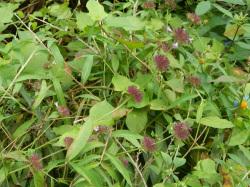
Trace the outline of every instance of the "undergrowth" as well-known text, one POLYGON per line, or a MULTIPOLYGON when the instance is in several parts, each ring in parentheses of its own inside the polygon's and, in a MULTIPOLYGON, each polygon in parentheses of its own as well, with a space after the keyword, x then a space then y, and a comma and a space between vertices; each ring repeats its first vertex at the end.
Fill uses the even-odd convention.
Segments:
POLYGON ((197 187, 201 186, 248 187, 250 183, 250 112, 249 107, 250 81, 250 26, 248 14, 250 7, 250 0, 217 0, 197 1, 192 0, 120 1, 81 1, 12 0, 0 2, 0 144, 1 151, 0 176, 0 186, 29 186, 42 187, 47 186, 98 187, 109 186, 117 187, 142 186, 167 187, 174 186, 197 187))

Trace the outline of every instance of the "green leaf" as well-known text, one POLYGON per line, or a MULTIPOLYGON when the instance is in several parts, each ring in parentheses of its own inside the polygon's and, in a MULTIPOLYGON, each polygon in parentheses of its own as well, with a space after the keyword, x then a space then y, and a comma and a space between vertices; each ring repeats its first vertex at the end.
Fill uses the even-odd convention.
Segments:
POLYGON ((236 36, 238 36, 245 33, 245 31, 243 27, 240 27, 236 24, 228 24, 225 29, 224 36, 229 37, 227 38, 232 38, 233 40, 233 36, 234 38, 236 33, 236 36))
POLYGON ((96 104, 91 108, 89 113, 90 113, 89 117, 92 122, 93 122, 93 126, 99 125, 103 125, 110 126, 114 124, 114 120, 112 114, 115 108, 106 101, 103 101, 96 104))
POLYGON ((147 118, 147 111, 143 110, 140 110, 136 109, 132 111, 133 112, 128 113, 126 120, 126 124, 129 130, 133 132, 139 133, 143 130, 145 129, 148 119, 147 118))
POLYGON ((173 161, 175 167, 177 168, 184 165, 186 163, 186 159, 185 158, 181 158, 175 157, 173 161))
POLYGON ((35 187, 42 187, 46 186, 45 180, 44 177, 44 173, 41 171, 32 171, 33 175, 33 178, 35 187))
POLYGON ((144 43, 139 41, 133 41, 125 40, 121 38, 116 38, 117 40, 118 41, 123 44, 127 46, 128 48, 132 49, 139 48, 143 48, 144 47, 144 43))
POLYGON ((113 132, 112 135, 114 137, 124 138, 125 139, 132 143, 132 144, 138 148, 142 147, 141 146, 141 144, 136 140, 140 139, 144 138, 143 137, 137 133, 134 133, 128 130, 117 130, 113 132))
POLYGON ((85 122, 80 129, 80 130, 77 136, 69 148, 67 152, 66 158, 69 160, 71 160, 75 158, 83 149, 88 141, 88 140, 91 135, 93 131, 93 122, 90 120, 89 120, 85 122))
POLYGON ((106 152, 105 155, 107 156, 110 161, 121 174, 125 179, 130 186, 132 186, 131 180, 129 175, 128 171, 120 160, 116 157, 106 152))
POLYGON ((214 161, 210 159, 203 159, 205 160, 201 160, 196 164, 198 165, 194 168, 197 170, 204 171, 206 173, 211 173, 209 174, 213 173, 217 173, 216 170, 216 166, 214 161))
POLYGON ((0 170, 0 185, 4 182, 7 177, 8 173, 8 168, 4 167, 3 166, 0 170))
POLYGON ((150 29, 156 31, 162 29, 162 28, 164 25, 164 23, 159 19, 152 18, 150 21, 148 21, 146 26, 150 29))
POLYGON ((0 15, 2 15, 0 21, 0 23, 8 23, 12 22, 13 12, 17 7, 18 9, 18 5, 16 4, 6 3, 8 4, 4 4, 3 7, 0 7, 0 15))
POLYGON ((170 105, 167 107, 167 111, 168 110, 177 106, 184 103, 185 102, 197 97, 199 96, 197 94, 189 95, 191 94, 186 94, 184 95, 179 98, 174 101, 176 102, 174 102, 170 105))
POLYGON ((55 62, 60 64, 64 64, 64 59, 58 47, 54 42, 49 40, 48 42, 48 46, 54 58, 55 62))
POLYGON ((211 81, 211 82, 220 83, 229 83, 236 82, 240 82, 241 80, 233 76, 223 75, 221 76, 216 79, 211 81))
POLYGON ((213 4, 213 6, 219 10, 221 12, 231 18, 233 18, 233 16, 231 12, 226 9, 225 9, 219 5, 217 4, 213 4))
POLYGON ((79 30, 83 30, 86 28, 84 27, 91 26, 95 23, 94 22, 87 13, 79 12, 76 13, 76 18, 77 22, 76 23, 79 30))
POLYGON ((250 161, 250 152, 249 148, 246 148, 241 145, 239 147, 240 149, 248 160, 250 161))
POLYGON ((85 59, 81 72, 81 80, 83 84, 86 83, 86 82, 88 79, 90 75, 92 69, 93 63, 93 55, 89 55, 86 57, 86 61, 85 59))
POLYGON ((75 140, 78 135, 80 130, 79 126, 65 125, 60 126, 52 129, 56 133, 61 133, 61 136, 60 136, 58 141, 52 145, 55 146, 66 147, 65 144, 64 140, 66 137, 70 137, 74 139, 75 140), (63 132, 59 132, 63 130, 64 130, 63 132))
POLYGON ((250 93, 250 83, 247 83, 245 87, 244 94, 245 95, 249 95, 250 93))
POLYGON ((112 55, 111 63, 112 65, 112 69, 115 70, 113 71, 117 73, 117 72, 119 68, 120 63, 119 62, 119 57, 118 59, 117 55, 112 55))
POLYGON ((16 138, 23 136, 30 127, 36 120, 34 117, 33 119, 31 119, 25 122, 17 128, 13 134, 13 137, 16 138))
POLYGON ((133 85, 135 84, 131 82, 127 77, 119 75, 120 74, 116 74, 112 79, 112 83, 114 86, 115 91, 127 91, 128 87, 132 85, 133 85))
POLYGON ((155 99, 151 101, 150 104, 150 109, 153 110, 166 110, 167 107, 165 102, 163 100, 159 99, 155 99))
POLYGON ((228 143, 229 146, 233 146, 240 145, 246 142, 249 136, 249 132, 247 130, 243 129, 242 130, 240 129, 235 128, 234 130, 233 128, 233 131, 228 143))
POLYGON ((54 78, 52 79, 54 88, 57 95, 57 99, 58 99, 60 105, 66 106, 66 101, 64 97, 64 93, 60 83, 58 79, 56 77, 52 77, 54 78))
POLYGON ((176 59, 171 53, 167 53, 167 55, 166 55, 170 62, 170 66, 174 68, 182 68, 182 64, 177 60, 176 59))
POLYGON ((200 123, 206 126, 220 129, 231 128, 235 126, 229 121, 225 119, 222 119, 216 116, 210 116, 208 117, 202 118, 200 121, 200 123))
POLYGON ((177 92, 182 93, 184 92, 184 88, 183 81, 184 80, 175 78, 173 79, 172 79, 166 82, 167 85, 172 88, 172 90, 176 91, 177 92))
POLYGON ((161 155, 165 162, 167 166, 170 166, 172 162, 172 159, 170 155, 164 152, 161 152, 161 155))
POLYGON ((20 151, 18 150, 16 151, 8 152, 4 154, 3 153, 3 158, 8 159, 14 159, 15 161, 26 162, 27 162, 26 156, 20 151))
POLYGON ((197 166, 195 168, 196 171, 193 172, 193 175, 198 177, 199 179, 203 179, 211 185, 208 186, 213 186, 213 184, 217 183, 220 179, 221 176, 216 172, 216 166, 214 161, 210 159, 206 159, 198 161, 197 166))
POLYGON ((201 1, 197 6, 195 10, 195 13, 198 15, 202 15, 206 13, 211 9, 211 5, 210 1, 201 1))
POLYGON ((144 27, 144 23, 138 18, 133 16, 117 17, 110 16, 105 19, 105 21, 106 25, 110 27, 121 28, 122 28, 127 31, 133 31, 142 30, 144 27))
POLYGON ((76 172, 82 176, 87 180, 89 184, 94 185, 96 187, 102 187, 103 185, 103 181, 99 174, 94 170, 96 169, 86 169, 86 168, 81 166, 80 164, 70 163, 70 164, 76 172))
POLYGON ((199 123, 199 122, 202 117, 203 112, 204 110, 204 106, 207 104, 203 101, 202 101, 198 108, 196 115, 196 122, 199 123))
POLYGON ((58 19, 66 19, 70 18, 72 14, 70 8, 69 8, 67 3, 62 3, 64 4, 53 4, 53 5, 49 7, 49 13, 53 16, 54 16, 58 19))
POLYGON ((93 21, 100 21, 104 19, 107 15, 107 14, 104 10, 104 8, 98 1, 94 0, 89 0, 86 5, 87 8, 89 12, 88 14, 93 21))
POLYGON ((41 86, 40 90, 37 96, 36 97, 34 102, 32 108, 35 109, 39 106, 45 97, 46 97, 49 90, 49 86, 48 88, 45 80, 43 80, 41 86))
POLYGON ((192 43, 195 49, 196 50, 201 52, 207 50, 208 46, 208 44, 211 40, 210 38, 206 37, 200 37, 196 39, 192 42, 192 43))
POLYGON ((240 47, 244 49, 246 49, 250 50, 250 43, 240 42, 235 43, 240 47))
POLYGON ((221 0, 219 1, 224 1, 224 2, 232 4, 244 5, 246 4, 242 1, 244 0, 221 0))

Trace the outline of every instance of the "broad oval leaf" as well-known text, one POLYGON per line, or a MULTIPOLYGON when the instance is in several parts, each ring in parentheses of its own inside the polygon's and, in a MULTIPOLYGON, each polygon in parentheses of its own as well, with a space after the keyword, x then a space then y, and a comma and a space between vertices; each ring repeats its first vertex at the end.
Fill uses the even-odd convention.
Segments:
POLYGON ((90 17, 93 21, 100 21, 104 19, 107 15, 107 14, 104 10, 104 8, 98 1, 94 0, 89 0, 86 5, 87 9, 88 9, 89 13, 88 13, 90 17))
POLYGON ((109 126, 114 124, 113 113, 114 109, 115 108, 106 101, 103 101, 96 104, 90 109, 90 113, 89 117, 92 121, 94 126, 99 125, 104 125, 109 126))
POLYGON ((139 133, 144 129, 146 125, 148 120, 147 117, 147 111, 143 110, 133 110, 132 112, 128 113, 126 120, 126 124, 128 128, 130 131, 139 133))
POLYGON ((208 116, 210 117, 205 117, 200 120, 200 123, 204 125, 209 127, 221 129, 230 128, 234 127, 234 125, 232 124, 233 123, 225 119, 222 119, 216 116, 208 116))
POLYGON ((203 1, 201 2, 197 5, 197 6, 195 10, 195 13, 198 15, 202 15, 208 12, 211 8, 211 3, 208 1, 203 1))
POLYGON ((90 26, 94 24, 94 22, 87 13, 79 12, 77 12, 76 15, 76 23, 79 30, 83 30, 85 27, 90 26))
POLYGON ((122 28, 125 30, 129 31, 133 31, 142 30, 144 27, 144 23, 138 18, 133 16, 117 17, 109 16, 111 17, 107 17, 107 19, 105 21, 106 25, 111 27, 122 28))
POLYGON ((229 146, 233 146, 240 145, 244 143, 248 140, 249 135, 249 131, 248 131, 244 129, 242 130, 235 128, 232 133, 232 135, 229 140, 228 144, 229 146))

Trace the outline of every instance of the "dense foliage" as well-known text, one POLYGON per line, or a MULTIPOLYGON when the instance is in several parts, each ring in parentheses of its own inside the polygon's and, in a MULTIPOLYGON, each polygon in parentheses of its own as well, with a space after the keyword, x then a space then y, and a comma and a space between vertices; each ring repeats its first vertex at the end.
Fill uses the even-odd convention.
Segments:
POLYGON ((0 143, 1 150, 0 177, 0 186, 32 186, 39 187, 50 186, 95 187, 152 186, 157 187, 180 186, 199 187, 203 186, 248 187, 250 183, 250 82, 250 25, 247 13, 250 9, 250 0, 167 0, 145 1, 133 0, 121 2, 117 1, 75 0, 62 1, 42 0, 8 0, 0 2, 0 143))

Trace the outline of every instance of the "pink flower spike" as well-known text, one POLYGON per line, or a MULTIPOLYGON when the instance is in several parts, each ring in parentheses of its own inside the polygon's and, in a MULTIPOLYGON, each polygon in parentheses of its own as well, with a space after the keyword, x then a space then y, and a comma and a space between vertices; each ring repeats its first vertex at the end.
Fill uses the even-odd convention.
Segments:
POLYGON ((71 137, 65 137, 64 139, 64 143, 67 149, 68 149, 73 142, 75 140, 71 137))
POLYGON ((31 155, 31 157, 29 159, 29 161, 33 167, 34 168, 37 170, 41 170, 43 168, 42 164, 40 160, 40 157, 36 154, 35 154, 31 155))
POLYGON ((155 63, 158 70, 162 72, 166 71, 167 70, 169 65, 169 61, 168 58, 162 55, 156 55, 154 58, 155 63))
POLYGON ((201 18, 197 15, 194 13, 187 13, 187 18, 194 24, 199 25, 201 22, 201 18))
POLYGON ((179 43, 181 43, 186 44, 184 43, 189 43, 189 38, 188 34, 185 30, 181 28, 177 28, 176 30, 175 28, 174 35, 175 40, 179 43))
POLYGON ((156 6, 154 2, 152 1, 148 1, 144 3, 143 6, 145 9, 154 9, 156 6))
POLYGON ((142 98, 143 96, 139 89, 135 86, 129 86, 127 92, 128 90, 128 92, 132 97, 133 95, 133 97, 136 103, 137 102, 138 103, 142 101, 142 98))
POLYGON ((156 150, 155 140, 152 138, 145 136, 143 140, 143 145, 145 150, 149 152, 152 152, 156 150))
POLYGON ((60 115, 63 116, 69 116, 70 114, 70 113, 69 109, 65 106, 57 106, 57 109, 60 115))
POLYGON ((186 140, 190 134, 191 129, 186 123, 182 122, 179 122, 175 124, 174 127, 174 133, 175 137, 181 140, 186 140))

